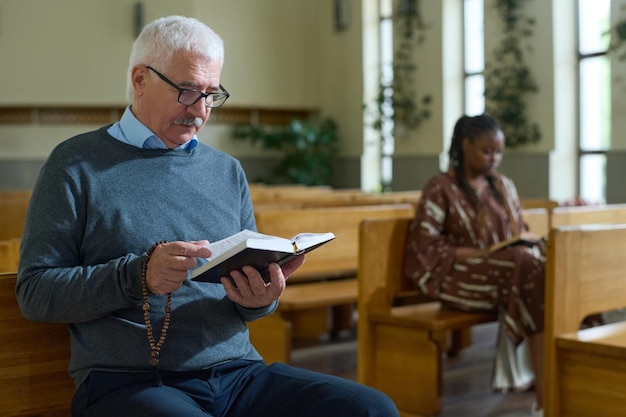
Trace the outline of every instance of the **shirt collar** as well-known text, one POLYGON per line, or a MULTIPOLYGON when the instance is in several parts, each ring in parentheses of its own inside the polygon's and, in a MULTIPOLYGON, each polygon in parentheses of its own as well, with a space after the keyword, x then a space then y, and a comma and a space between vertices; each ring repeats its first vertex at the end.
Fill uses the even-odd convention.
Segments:
MULTIPOLYGON (((119 122, 116 123, 115 129, 111 129, 110 133, 117 139, 121 141, 139 148, 150 149, 168 149, 162 140, 157 137, 153 132, 135 117, 131 110, 131 106, 127 106, 119 122)), ((174 149, 185 149, 190 151, 198 145, 198 140, 196 134, 188 141, 174 149)))

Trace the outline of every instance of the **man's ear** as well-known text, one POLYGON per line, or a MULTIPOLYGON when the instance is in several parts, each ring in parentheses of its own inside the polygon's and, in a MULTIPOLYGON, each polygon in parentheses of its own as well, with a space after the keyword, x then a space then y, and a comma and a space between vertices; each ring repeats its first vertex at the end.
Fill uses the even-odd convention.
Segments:
POLYGON ((133 87, 135 91, 135 95, 140 96, 142 93, 145 86, 148 69, 143 65, 137 65, 132 68, 131 74, 131 79, 133 87))

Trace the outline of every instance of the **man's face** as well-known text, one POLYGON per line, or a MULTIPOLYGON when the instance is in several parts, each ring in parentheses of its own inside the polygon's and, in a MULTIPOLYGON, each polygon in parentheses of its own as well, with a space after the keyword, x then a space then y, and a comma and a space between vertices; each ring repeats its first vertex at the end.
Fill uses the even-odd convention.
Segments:
MULTIPOLYGON (((185 106, 177 101, 179 92, 144 65, 137 65, 133 70, 133 82, 135 89, 135 98, 132 109, 136 117, 149 128, 171 149, 187 142, 203 127, 209 117, 211 109, 205 106, 205 100, 201 99, 193 105, 185 106)), ((221 63, 217 61, 212 61, 187 52, 181 52, 175 55, 168 68, 159 67, 159 63, 149 63, 152 67, 181 88, 192 89, 207 93, 219 91, 221 63)))

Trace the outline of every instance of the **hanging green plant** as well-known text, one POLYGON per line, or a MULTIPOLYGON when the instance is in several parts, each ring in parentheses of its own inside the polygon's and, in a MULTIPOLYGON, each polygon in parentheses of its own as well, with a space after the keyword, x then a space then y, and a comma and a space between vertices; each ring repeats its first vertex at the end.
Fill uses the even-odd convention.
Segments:
POLYGON ((541 134, 538 124, 529 122, 526 113, 526 96, 539 90, 533 78, 529 67, 525 62, 525 52, 532 51, 528 41, 532 36, 535 23, 533 18, 526 17, 523 10, 524 2, 529 0, 494 0, 494 6, 502 22, 503 28, 503 37, 498 46, 494 49, 492 59, 486 64, 484 73, 485 79, 485 110, 499 121, 505 134, 506 144, 511 147, 537 142, 541 139, 541 134))
POLYGON ((339 140, 337 123, 331 118, 327 118, 318 122, 293 119, 289 125, 271 125, 243 124, 234 126, 233 137, 237 140, 246 140, 253 144, 259 144, 264 149, 282 152, 282 160, 272 169, 273 178, 257 178, 254 182, 275 183, 281 183, 287 180, 292 183, 308 185, 327 185, 333 174, 333 165, 338 153, 339 140))
MULTIPOLYGON (((626 60, 626 53, 624 45, 626 44, 626 18, 621 18, 611 27, 609 33, 610 39, 610 43, 608 51, 610 53, 614 53, 619 61, 623 61, 626 60)), ((622 14, 626 8, 626 5, 621 8, 622 14)))
MULTIPOLYGON (((423 43, 428 26, 424 21, 421 13, 419 0, 400 0, 398 8, 394 10, 393 21, 394 34, 397 40, 395 47, 392 69, 393 75, 386 81, 381 80, 379 87, 379 93, 374 103, 366 104, 366 109, 373 117, 372 128, 383 132, 384 126, 392 126, 390 134, 392 139, 394 135, 395 126, 400 125, 410 129, 414 129, 420 126, 423 121, 429 118, 431 114, 430 107, 433 97, 429 94, 420 94, 416 92, 414 75, 417 70, 415 62, 415 51, 417 46, 423 43)), ((383 141, 387 139, 383 134, 383 141)))

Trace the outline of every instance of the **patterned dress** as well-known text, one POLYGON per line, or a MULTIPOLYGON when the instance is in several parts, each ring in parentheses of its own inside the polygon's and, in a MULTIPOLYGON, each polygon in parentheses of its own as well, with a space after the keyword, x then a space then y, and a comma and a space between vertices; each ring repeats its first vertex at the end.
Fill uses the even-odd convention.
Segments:
POLYGON ((545 257, 541 247, 512 246, 493 253, 486 257, 469 258, 462 261, 454 261, 454 247, 473 247, 485 249, 498 242, 511 237, 527 229, 522 219, 519 199, 513 182, 508 178, 499 174, 494 174, 493 183, 502 195, 504 201, 500 201, 489 187, 478 196, 482 207, 475 210, 465 191, 461 189, 454 177, 448 174, 439 174, 431 179, 425 187, 416 215, 409 228, 404 266, 405 275, 422 292, 439 300, 448 307, 471 311, 492 311, 503 313, 504 329, 516 345, 525 337, 543 331, 545 264, 545 257))

